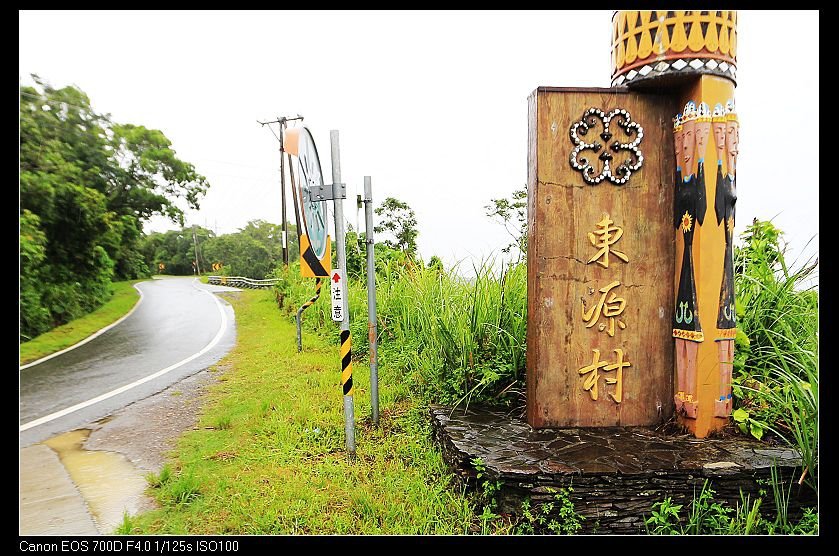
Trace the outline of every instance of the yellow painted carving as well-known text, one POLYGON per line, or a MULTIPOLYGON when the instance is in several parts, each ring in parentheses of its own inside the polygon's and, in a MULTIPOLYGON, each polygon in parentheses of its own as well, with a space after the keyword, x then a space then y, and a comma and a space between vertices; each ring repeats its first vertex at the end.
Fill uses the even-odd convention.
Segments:
POLYGON ((682 217, 681 227, 684 234, 691 230, 692 224, 693 219, 691 215, 686 211, 682 217))
POLYGON ((600 222, 596 224, 599 229, 594 232, 589 232, 588 237, 593 246, 599 249, 598 253, 585 264, 596 262, 607 269, 609 265, 609 253, 613 254, 624 262, 628 262, 628 258, 625 253, 611 248, 623 235, 623 231, 621 227, 615 226, 608 214, 604 214, 600 222))
POLYGON ((729 28, 727 24, 727 12, 723 10, 722 18, 723 22, 720 28, 719 35, 719 52, 724 55, 729 53, 729 28))
POLYGON ((689 48, 694 52, 700 51, 704 46, 705 41, 701 29, 699 18, 699 11, 694 11, 691 17, 692 23, 688 44, 689 48))
POLYGON ((730 40, 730 55, 736 62, 737 54, 738 32, 736 27, 732 27, 731 31, 730 40))
POLYGON ((624 355, 623 350, 618 348, 613 350, 616 355, 616 362, 611 364, 606 361, 600 361, 600 349, 593 349, 593 354, 592 363, 581 368, 577 371, 581 375, 586 375, 582 386, 584 391, 588 392, 592 400, 596 401, 598 398, 598 383, 600 376, 600 368, 605 372, 616 371, 615 376, 605 378, 605 384, 616 386, 614 392, 610 392, 609 395, 615 403, 622 403, 622 391, 623 369, 632 365, 629 361, 624 361, 624 355))
POLYGON ((623 42, 624 41, 620 40, 617 47, 617 59, 616 63, 615 68, 622 68, 625 64, 625 52, 623 42))
POLYGON ((628 65, 634 62, 637 56, 637 44, 635 36, 636 28, 636 22, 638 15, 638 11, 626 11, 626 22, 628 26, 628 33, 625 54, 625 61, 628 65))
POLYGON ((607 378, 605 382, 608 384, 612 384, 616 385, 614 393, 609 393, 609 396, 618 404, 622 402, 622 388, 623 368, 631 366, 629 362, 624 360, 623 350, 619 348, 613 351, 616 353, 617 359, 616 363, 602 367, 605 372, 616 370, 616 376, 613 378, 607 378))
POLYGON ((638 12, 631 10, 626 12, 627 14, 627 18, 628 30, 630 35, 635 34, 636 28, 639 24, 638 19, 638 12))
POLYGON ((598 398, 598 386, 599 374, 598 370, 606 366, 609 363, 605 361, 600 361, 600 349, 593 349, 593 359, 591 365, 585 366, 578 370, 580 375, 584 375, 588 374, 589 376, 585 378, 583 385, 583 390, 588 391, 592 400, 596 401, 598 398))
POLYGON ((675 52, 682 52, 687 47, 688 42, 684 26, 685 17, 684 15, 684 11, 676 11, 676 23, 673 30, 673 35, 670 42, 670 49, 675 52))
MULTIPOLYGON (((627 64, 631 64, 636 60, 637 56, 637 48, 636 39, 634 34, 629 34, 625 54, 625 60, 627 64)), ((629 12, 632 14, 633 12, 629 12)))
POLYGON ((619 281, 615 281, 599 289, 601 295, 596 305, 592 306, 587 312, 585 306, 583 302, 582 316, 587 328, 594 326, 600 319, 601 315, 609 320, 608 329, 605 323, 599 324, 598 330, 601 331, 607 330, 609 336, 614 338, 615 322, 617 320, 619 328, 626 329, 626 324, 621 320, 617 319, 624 311, 626 303, 625 299, 617 297, 611 290, 621 285, 619 281), (607 296, 611 291, 611 297, 607 300, 607 296))
MULTIPOLYGON (((651 31, 649 27, 645 27, 642 31, 637 54, 639 60, 646 59, 652 52, 652 44, 651 31)), ((649 16, 643 16, 645 20, 649 16)), ((642 12, 643 15, 646 12, 642 12)))
POLYGON ((715 52, 719 45, 717 30, 718 19, 711 17, 708 27, 705 39, 705 46, 709 52, 715 52))
POLYGON ((678 329, 673 329, 672 336, 676 338, 680 338, 698 342, 704 342, 704 333, 700 331, 698 332, 694 331, 690 331, 678 329))

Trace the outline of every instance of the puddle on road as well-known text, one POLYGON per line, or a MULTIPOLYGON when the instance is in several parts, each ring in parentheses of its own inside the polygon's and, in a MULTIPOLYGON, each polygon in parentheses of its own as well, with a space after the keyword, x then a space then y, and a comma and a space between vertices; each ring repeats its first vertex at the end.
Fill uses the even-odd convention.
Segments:
POLYGON ((147 486, 144 472, 134 467, 122 454, 104 451, 89 451, 81 448, 91 433, 90 429, 80 429, 52 437, 43 443, 56 451, 62 463, 85 500, 102 534, 110 534, 121 524, 124 510, 133 515, 148 508, 148 499, 142 494, 147 486))

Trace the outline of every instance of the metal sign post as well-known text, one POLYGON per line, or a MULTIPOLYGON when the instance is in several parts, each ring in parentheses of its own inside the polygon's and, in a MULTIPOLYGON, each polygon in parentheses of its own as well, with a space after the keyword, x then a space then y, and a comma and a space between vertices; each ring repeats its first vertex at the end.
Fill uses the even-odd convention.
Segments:
MULTIPOLYGON (((349 327, 349 315, 346 291, 344 288, 345 280, 338 280, 343 291, 342 300, 343 313, 340 328, 341 381, 343 393, 346 443, 346 447, 351 456, 355 456, 353 385, 351 351, 351 335, 349 327)), ((339 130, 330 130, 332 169, 332 193, 334 204, 334 220, 336 239, 336 252, 338 260, 337 269, 343 274, 346 268, 345 235, 343 208, 343 191, 341 180, 339 145, 339 130)))
POLYGON ((195 252, 195 265, 197 274, 199 277, 201 273, 197 247, 197 242, 195 228, 195 224, 193 224, 193 236, 195 252))
POLYGON ((376 302, 375 266, 373 212, 372 207, 371 176, 364 176, 364 183, 365 224, 366 234, 367 280, 368 324, 369 359, 370 369, 372 418, 374 426, 379 424, 379 411, 378 380, 377 369, 378 365, 377 352, 377 325, 376 302))
POLYGON ((298 353, 302 353, 302 312, 317 301, 320 295, 320 291, 322 286, 322 278, 318 277, 316 280, 316 288, 315 295, 311 298, 298 309, 295 320, 296 322, 297 344, 297 349, 298 353))

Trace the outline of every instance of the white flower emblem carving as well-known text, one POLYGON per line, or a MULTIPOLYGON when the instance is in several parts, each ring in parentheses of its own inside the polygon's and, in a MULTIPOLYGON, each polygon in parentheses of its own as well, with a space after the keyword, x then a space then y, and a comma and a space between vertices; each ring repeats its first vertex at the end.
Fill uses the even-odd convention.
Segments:
POLYGON ((583 115, 581 119, 573 124, 570 129, 570 137, 575 146, 570 156, 570 161, 573 168, 581 172, 585 182, 591 185, 595 185, 606 179, 617 185, 625 184, 634 172, 640 169, 644 160, 642 153, 638 147, 643 139, 643 129, 638 123, 633 121, 628 111, 618 108, 606 114, 601 109, 590 107, 583 115), (598 118, 603 122, 603 132, 599 134, 606 146, 595 140, 589 144, 579 137, 584 136, 597 124, 598 118), (578 156, 587 149, 597 153, 604 150, 598 157, 604 163, 599 174, 595 175, 595 169, 586 157, 578 156), (634 140, 628 143, 622 143, 617 140, 611 141, 614 135, 610 130, 613 118, 616 124, 631 138, 634 134, 634 140), (613 161, 622 151, 628 155, 624 161, 614 166, 613 161))

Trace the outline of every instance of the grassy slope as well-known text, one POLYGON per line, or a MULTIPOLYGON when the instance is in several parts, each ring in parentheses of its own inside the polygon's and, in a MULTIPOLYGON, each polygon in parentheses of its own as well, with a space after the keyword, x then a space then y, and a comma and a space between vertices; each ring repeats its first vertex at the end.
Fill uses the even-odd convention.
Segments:
POLYGON ((31 362, 71 346, 79 342, 122 317, 130 311, 139 299, 139 293, 132 285, 142 280, 130 280, 113 283, 114 294, 111 299, 98 309, 82 317, 55 328, 20 345, 20 365, 31 362))
POLYGON ((189 534, 460 534, 468 531, 473 513, 465 497, 448 486, 450 479, 439 452, 433 449, 427 427, 426 408, 415 405, 389 369, 380 369, 381 427, 375 430, 369 423, 369 368, 358 366, 354 368, 357 458, 351 461, 344 448, 343 413, 338 348, 304 332, 304 353, 296 353, 294 326, 277 311, 272 292, 256 290, 229 297, 237 315, 237 345, 219 365, 228 368, 214 388, 197 429, 186 434, 179 443, 172 478, 154 490, 163 508, 131 519, 131 532, 189 534))

